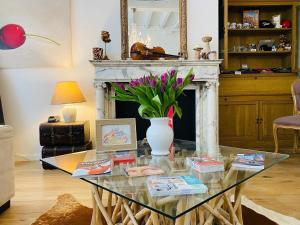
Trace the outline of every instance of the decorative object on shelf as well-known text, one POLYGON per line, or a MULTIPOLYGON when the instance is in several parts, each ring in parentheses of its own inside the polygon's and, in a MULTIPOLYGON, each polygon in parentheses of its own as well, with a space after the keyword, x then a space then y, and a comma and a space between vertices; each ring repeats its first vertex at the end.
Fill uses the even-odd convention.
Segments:
POLYGON ((237 23, 233 22, 234 23, 230 23, 229 29, 237 29, 237 23))
POLYGON ((258 50, 261 51, 272 51, 272 46, 274 45, 275 41, 273 40, 260 40, 258 46, 258 50))
POLYGON ((243 23, 243 29, 250 29, 251 27, 249 23, 243 23))
POLYGON ((212 37, 208 36, 204 36, 202 39, 202 40, 204 43, 204 47, 202 51, 202 55, 201 53, 203 59, 208 59, 208 56, 211 51, 210 44, 211 40, 212 42, 212 37))
POLYGON ((201 51, 204 49, 198 46, 197 46, 193 49, 195 52, 195 57, 194 55, 195 59, 196 60, 200 60, 201 58, 201 51))
POLYGON ((72 122, 76 121, 76 115, 77 113, 76 108, 69 104, 80 103, 85 102, 86 100, 80 89, 78 84, 74 81, 64 81, 62 82, 58 82, 56 85, 53 97, 52 96, 51 104, 55 105, 59 105, 61 104, 65 105, 62 111, 63 116, 65 122, 72 122))
POLYGON ((257 51, 257 47, 256 44, 252 43, 253 44, 249 44, 248 47, 250 52, 256 52, 257 51))
POLYGON ((105 44, 105 48, 103 60, 109 60, 109 59, 107 55, 107 44, 111 42, 110 35, 111 34, 107 31, 102 31, 101 34, 101 38, 102 40, 105 44))
POLYGON ((281 22, 281 23, 282 28, 289 29, 287 28, 291 28, 291 21, 287 19, 283 19, 281 22))
POLYGON ((288 39, 286 35, 282 34, 279 38, 278 51, 286 51, 288 48, 290 51, 290 45, 288 41, 288 39))
POLYGON ((180 58, 180 56, 174 55, 166 54, 164 49, 162 47, 156 46, 158 47, 149 48, 144 44, 139 42, 135 42, 131 47, 130 51, 130 55, 133 60, 158 60, 162 58, 171 59, 176 59, 180 58))
POLYGON ((237 29, 243 29, 243 24, 242 23, 238 23, 236 26, 237 29))
POLYGON ((93 60, 102 60, 103 56, 103 49, 98 47, 96 47, 92 49, 93 51, 93 60))
POLYGON ((243 23, 246 24, 244 23, 249 23, 251 29, 252 28, 258 28, 259 26, 259 10, 246 10, 244 11, 243 12, 243 23))
POLYGON ((132 150, 137 149, 136 125, 136 118, 127 118, 125 119, 108 119, 96 120, 96 141, 97 145, 96 149, 100 151, 117 151, 132 150))
POLYGON ((274 15, 272 18, 272 22, 275 26, 275 28, 282 28, 281 21, 281 15, 280 14, 278 15, 274 15))
POLYGON ((249 70, 249 68, 247 64, 242 64, 242 65, 241 69, 244 70, 249 70))
POLYGON ((271 21, 267 20, 261 20, 259 23, 259 28, 275 28, 275 26, 271 21))
POLYGON ((173 69, 159 76, 155 76, 151 75, 142 77, 136 80, 132 80, 129 84, 117 83, 111 83, 115 90, 116 95, 114 98, 120 101, 131 101, 140 104, 138 112, 142 118, 149 119, 152 125, 148 128, 146 136, 152 151, 151 155, 168 155, 170 146, 173 141, 174 134, 168 123, 169 123, 168 113, 171 108, 174 108, 174 115, 178 115, 181 119, 182 112, 177 100, 179 96, 183 93, 184 88, 192 82, 194 78, 194 75, 191 68, 185 78, 177 77, 177 71, 173 69))

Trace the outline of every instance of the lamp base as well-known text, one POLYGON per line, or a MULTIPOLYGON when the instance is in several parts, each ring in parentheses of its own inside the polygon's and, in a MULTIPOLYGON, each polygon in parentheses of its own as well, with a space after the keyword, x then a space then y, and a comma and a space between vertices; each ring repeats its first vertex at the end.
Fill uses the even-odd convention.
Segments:
POLYGON ((68 106, 64 106, 62 110, 63 117, 65 122, 67 123, 71 122, 75 122, 76 120, 77 111, 76 108, 68 106))

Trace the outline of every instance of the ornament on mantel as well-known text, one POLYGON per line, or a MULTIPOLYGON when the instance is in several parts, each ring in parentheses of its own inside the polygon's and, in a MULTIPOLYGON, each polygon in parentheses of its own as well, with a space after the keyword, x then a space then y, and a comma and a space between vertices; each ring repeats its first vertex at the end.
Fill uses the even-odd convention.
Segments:
POLYGON ((107 31, 102 31, 101 34, 101 38, 104 43, 105 43, 105 47, 103 60, 109 60, 109 59, 107 55, 107 43, 110 43, 111 41, 110 37, 110 33, 107 31))
POLYGON ((212 41, 212 37, 208 36, 204 36, 202 39, 202 40, 204 43, 204 47, 202 51, 202 57, 200 58, 205 59, 207 59, 205 60, 209 59, 209 53, 211 52, 210 43, 212 41))
POLYGON ((204 49, 202 48, 201 47, 197 45, 193 50, 195 51, 195 57, 194 55, 195 60, 200 60, 201 58, 201 51, 204 49))

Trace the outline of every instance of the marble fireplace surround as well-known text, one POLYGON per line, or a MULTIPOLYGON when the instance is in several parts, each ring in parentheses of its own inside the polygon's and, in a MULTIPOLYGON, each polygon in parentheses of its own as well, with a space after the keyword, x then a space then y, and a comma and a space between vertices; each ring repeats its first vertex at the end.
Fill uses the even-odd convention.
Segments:
POLYGON ((96 119, 111 118, 115 118, 115 102, 109 97, 114 95, 114 91, 109 84, 109 82, 129 82, 144 75, 148 75, 151 71, 152 74, 161 74, 172 67, 179 71, 178 77, 182 77, 187 74, 188 70, 192 68, 195 75, 195 78, 192 84, 186 88, 195 90, 196 106, 195 105, 196 115, 196 136, 197 150, 202 149, 208 151, 209 155, 213 155, 217 152, 218 146, 218 94, 219 76, 220 72, 219 67, 221 60, 207 61, 174 60, 146 61, 118 60, 111 60, 109 61, 90 61, 95 67, 95 71, 94 86, 96 90, 96 119))

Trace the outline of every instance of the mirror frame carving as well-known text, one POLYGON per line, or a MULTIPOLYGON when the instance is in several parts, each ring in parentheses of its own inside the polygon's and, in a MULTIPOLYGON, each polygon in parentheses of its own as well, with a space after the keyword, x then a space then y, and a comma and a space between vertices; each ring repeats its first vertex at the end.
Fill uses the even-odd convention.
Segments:
MULTIPOLYGON (((129 56, 129 50, 128 29, 128 0, 120 0, 121 30, 121 56, 122 60, 126 60, 129 56)), ((187 0, 178 0, 179 4, 179 8, 180 28, 180 51, 185 59, 187 59, 188 55, 187 46, 187 0)))

